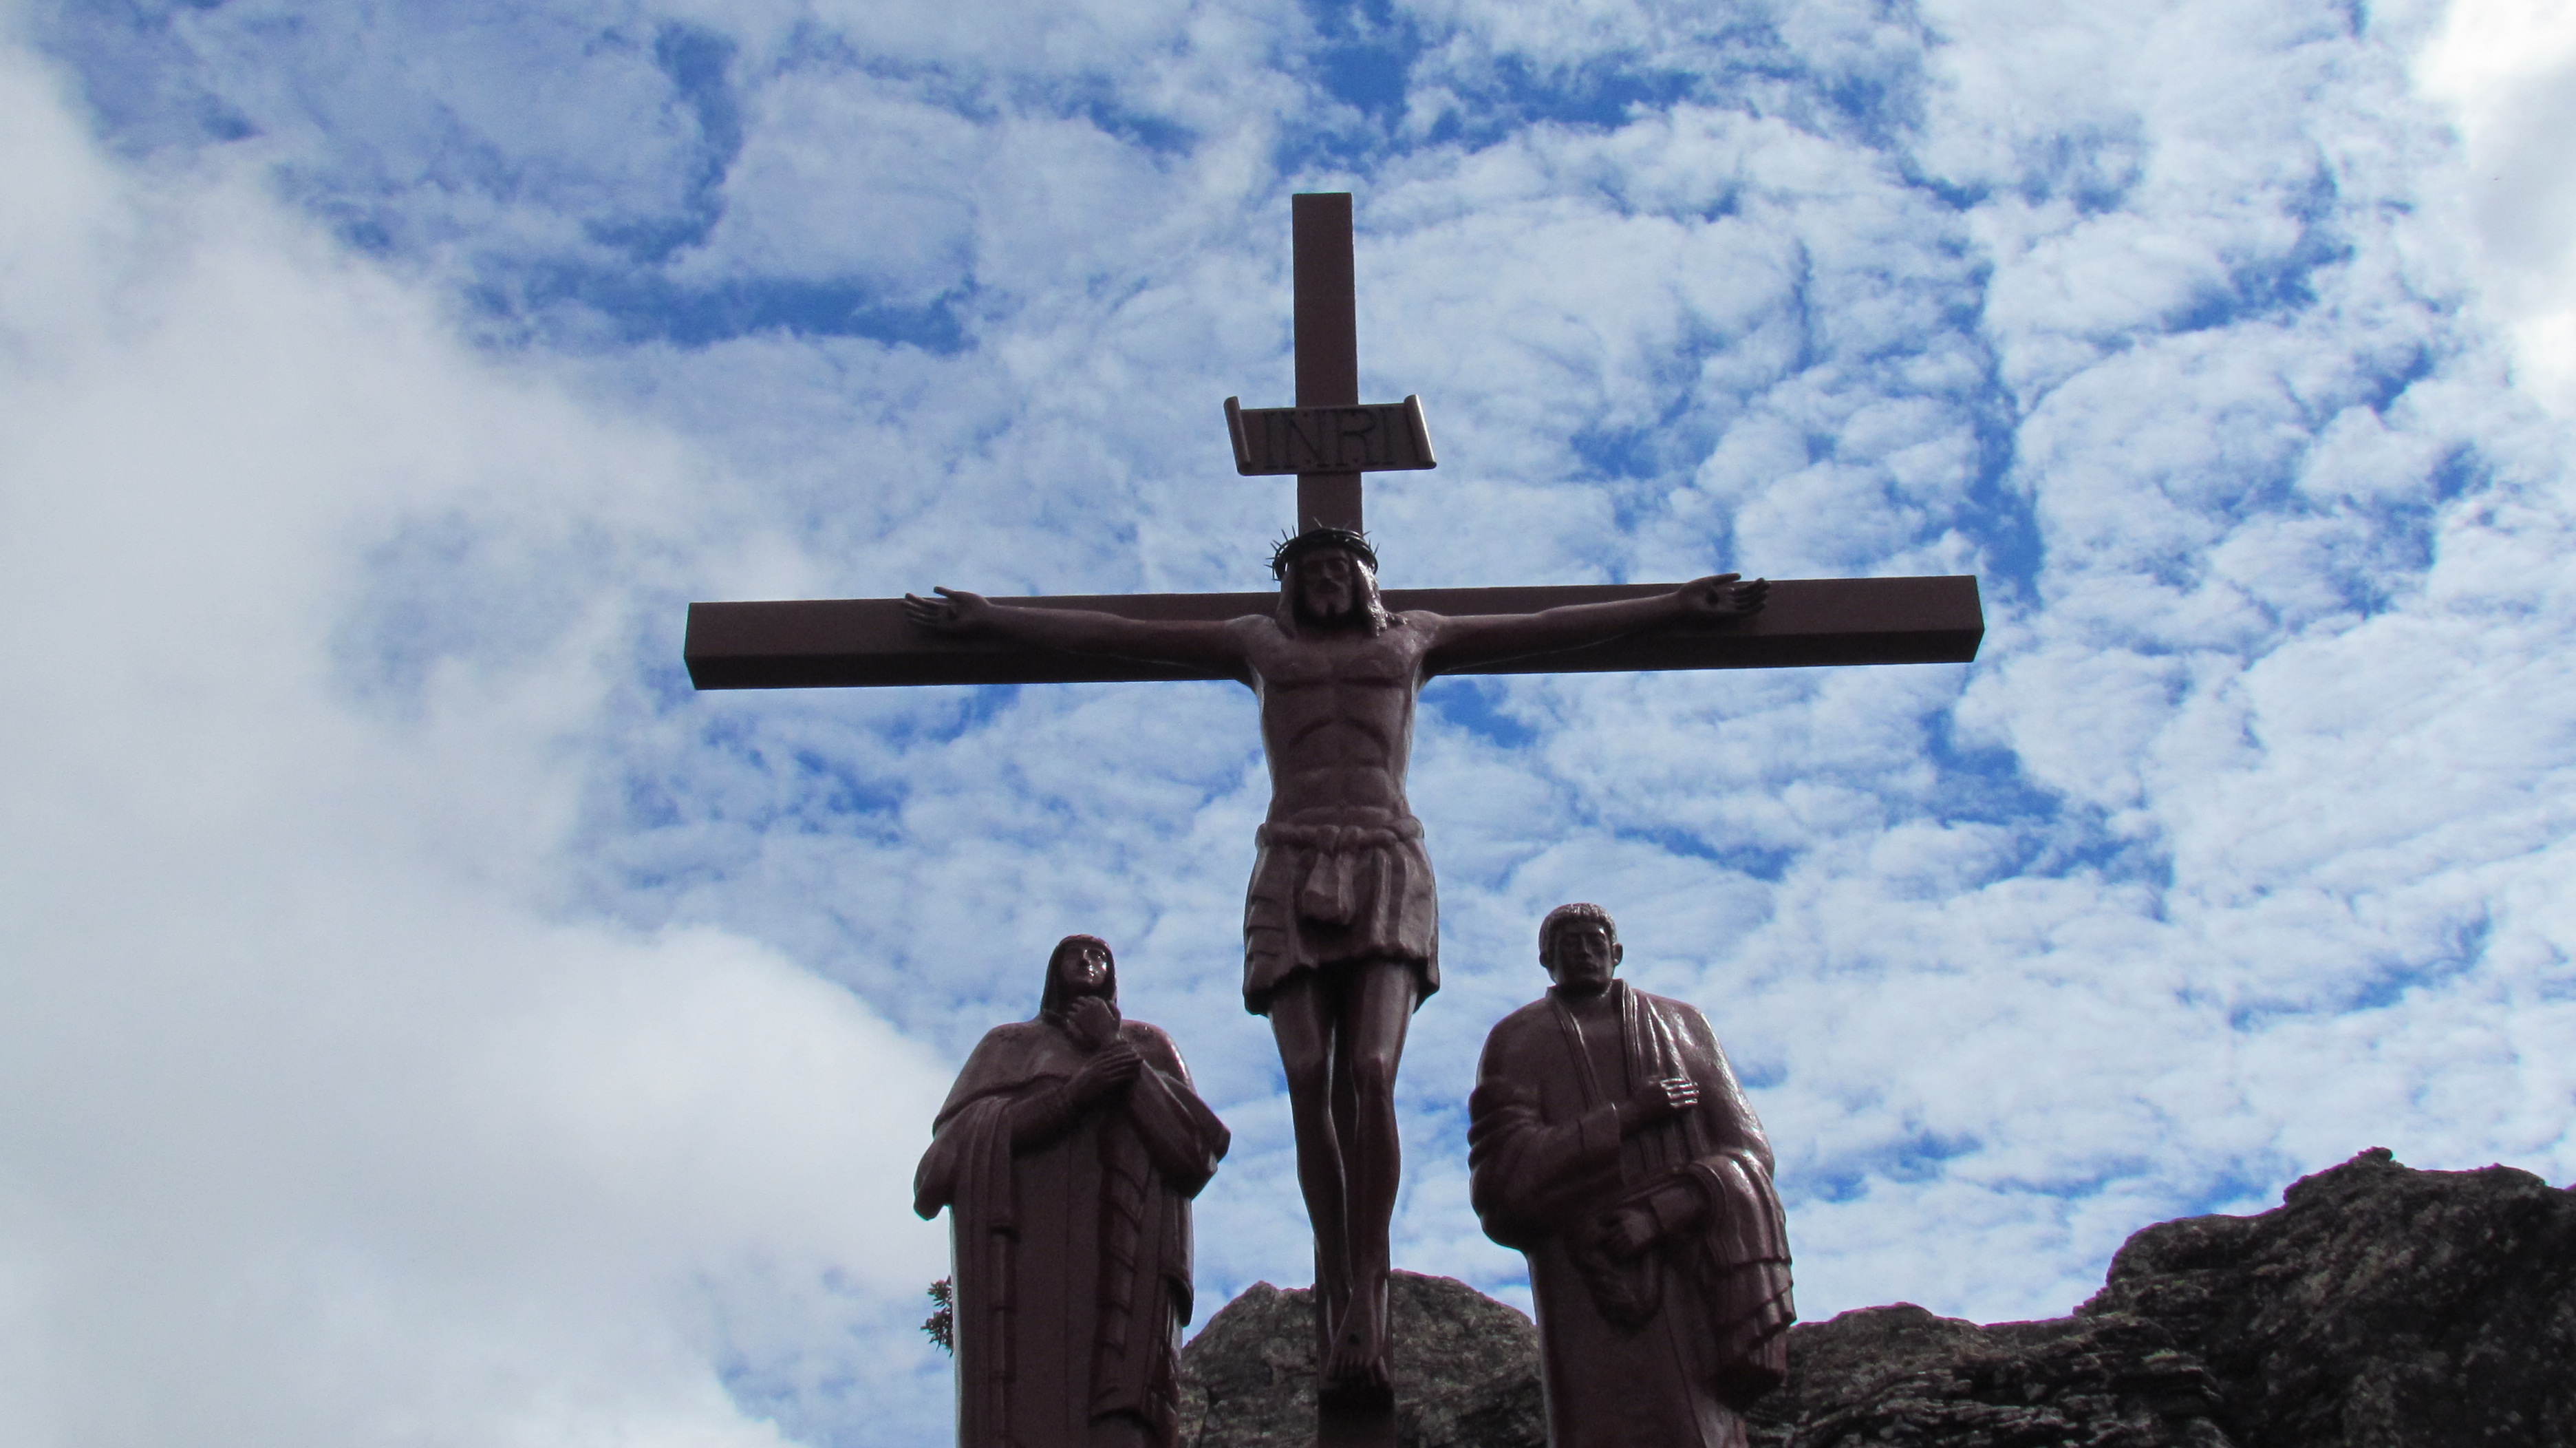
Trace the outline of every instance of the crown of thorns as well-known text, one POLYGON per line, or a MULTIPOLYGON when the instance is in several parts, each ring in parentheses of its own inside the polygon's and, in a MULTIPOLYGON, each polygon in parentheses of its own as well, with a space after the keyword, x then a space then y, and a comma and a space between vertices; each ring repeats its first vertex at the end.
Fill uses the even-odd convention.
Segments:
POLYGON ((1284 580, 1286 568, 1299 557, 1322 548, 1338 548, 1346 550, 1365 562, 1373 573, 1378 567, 1378 559, 1364 535, 1358 531, 1336 527, 1318 527, 1283 539, 1275 548, 1271 563, 1274 578, 1284 580))

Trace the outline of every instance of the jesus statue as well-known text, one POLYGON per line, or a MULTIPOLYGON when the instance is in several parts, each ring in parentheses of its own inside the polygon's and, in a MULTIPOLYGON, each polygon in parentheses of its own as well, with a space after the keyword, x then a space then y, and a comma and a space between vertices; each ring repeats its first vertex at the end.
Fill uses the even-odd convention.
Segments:
POLYGON ((1007 606, 942 586, 933 600, 907 594, 908 616, 929 630, 990 635, 1025 646, 1200 667, 1237 680, 1256 692, 1273 793, 1246 896, 1244 993, 1248 1010, 1269 1018, 1290 1092, 1300 1182, 1316 1241, 1318 1311, 1330 1331, 1323 1377, 1328 1392, 1384 1393, 1388 1382, 1387 1295, 1389 1232, 1401 1171, 1393 1088, 1412 1010, 1439 987, 1437 898, 1430 861, 1404 791, 1417 694, 1432 677, 1520 657, 1591 645, 1670 623, 1746 618, 1762 608, 1768 584, 1721 573, 1652 597, 1523 613, 1448 617, 1420 610, 1391 615, 1380 602, 1374 549, 1358 531, 1319 526, 1283 542, 1271 561, 1282 592, 1275 612, 1217 621, 1141 621, 1099 612, 1007 606))

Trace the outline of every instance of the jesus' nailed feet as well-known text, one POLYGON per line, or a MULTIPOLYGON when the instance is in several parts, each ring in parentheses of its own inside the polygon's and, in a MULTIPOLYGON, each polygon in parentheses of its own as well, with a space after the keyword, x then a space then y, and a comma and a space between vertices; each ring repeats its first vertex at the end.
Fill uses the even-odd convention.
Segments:
POLYGON ((1391 1409, 1393 1400, 1389 1362, 1386 1276, 1377 1274, 1373 1287, 1352 1295, 1323 1290, 1321 1321, 1333 1327, 1322 1365, 1319 1388, 1320 1405, 1328 1409, 1362 1412, 1391 1409))

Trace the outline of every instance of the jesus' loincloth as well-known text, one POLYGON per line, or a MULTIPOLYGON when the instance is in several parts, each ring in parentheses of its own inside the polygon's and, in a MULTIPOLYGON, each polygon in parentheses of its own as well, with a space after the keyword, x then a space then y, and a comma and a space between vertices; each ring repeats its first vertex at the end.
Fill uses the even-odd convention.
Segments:
POLYGON ((1248 1011, 1266 1015, 1271 995, 1294 973, 1369 960, 1408 962, 1417 973, 1417 1002, 1438 990, 1438 911, 1435 881, 1418 819, 1389 810, 1357 807, 1305 810, 1291 820, 1266 823, 1256 833, 1258 851, 1247 893, 1244 923, 1246 962, 1244 992, 1248 1011))

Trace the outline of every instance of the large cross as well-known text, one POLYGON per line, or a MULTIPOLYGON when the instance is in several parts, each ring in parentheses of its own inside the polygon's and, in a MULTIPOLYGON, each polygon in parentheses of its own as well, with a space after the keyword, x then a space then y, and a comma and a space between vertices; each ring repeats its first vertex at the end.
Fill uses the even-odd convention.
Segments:
MULTIPOLYGON (((1417 403, 1359 406, 1350 196, 1334 193, 1294 197, 1295 409, 1227 409, 1239 472, 1298 474, 1298 531, 1318 525, 1361 528, 1363 472, 1432 466, 1417 403)), ((683 656, 698 689, 1062 683, 1217 678, 1213 673, 1109 657, 1067 654, 924 631, 907 622, 900 598, 691 604, 683 656)), ((1467 672, 1510 673, 1680 670, 1972 661, 1983 637, 1982 611, 1973 575, 1772 581, 1767 606, 1750 620, 1700 628, 1668 628, 1586 648, 1505 661, 1467 672)), ((1670 592, 1670 583, 1386 590, 1385 607, 1457 615, 1533 612, 1563 604, 1629 599, 1670 592)), ((1265 592, 996 598, 995 603, 1097 610, 1142 620, 1219 620, 1272 611, 1278 595, 1265 592)))
MULTIPOLYGON (((684 657, 699 689, 1024 683, 1249 677, 1245 674, 1040 647, 931 625, 948 605, 920 604, 929 622, 915 622, 900 599, 691 604, 684 657)), ((1297 530, 1361 528, 1363 473, 1434 466, 1418 401, 1363 406, 1358 399, 1350 196, 1301 194, 1294 201, 1295 407, 1245 410, 1231 397, 1224 408, 1239 473, 1298 476, 1297 530)), ((1500 673, 1691 669, 1971 661, 1984 631, 1974 577, 1775 581, 1757 614, 1650 628, 1602 643, 1443 671, 1500 673)), ((1362 1390, 1322 1394, 1317 1441, 1326 1448, 1394 1448, 1392 1401, 1385 1394, 1383 1297, 1374 1327, 1363 1333, 1353 1307, 1339 1348, 1324 1304, 1328 1277, 1345 1304, 1366 1302, 1349 1255, 1329 1264, 1318 1224, 1318 1368, 1327 1349, 1374 1368, 1362 1390)), ((1386 590, 1385 608, 1446 617, 1405 623, 1407 629, 1477 628, 1567 605, 1675 595, 1674 585, 1386 590)), ((1273 614, 1279 593, 1050 596, 989 602, 1030 608, 1086 610, 1137 622, 1207 624, 1273 614)), ((1394 1207, 1392 1139, 1379 1174, 1369 1272, 1383 1281, 1385 1216, 1394 1207)), ((1036 629, 1020 614, 1019 632, 1097 640, 1130 624, 1059 617, 1036 629)), ((1387 806, 1401 806, 1402 758, 1377 764, 1387 806)), ((1347 1147, 1354 1107, 1335 1086, 1330 1126, 1347 1147)), ((1409 734, 1415 681, 1404 685, 1388 738, 1409 734)), ((1348 992, 1354 970, 1379 971, 1399 962, 1374 957, 1333 965, 1348 992)), ((1313 1215, 1319 1200, 1306 1163, 1307 1123, 1300 1117, 1300 1175, 1313 1215)), ((1398 1004, 1386 1074, 1400 1049, 1406 997, 1398 1004)), ((1348 1255, 1358 1231, 1346 1214, 1336 1230, 1348 1255)), ((1154 634, 1204 637, 1208 629, 1164 629, 1154 634)), ((1391 1100, 1375 1133, 1393 1132, 1391 1100)), ((1287 1031, 1277 1006, 1256 1005, 1287 1031)), ((1327 988, 1310 978, 1306 999, 1327 988)), ((1274 701, 1265 696, 1265 740, 1274 701)))

